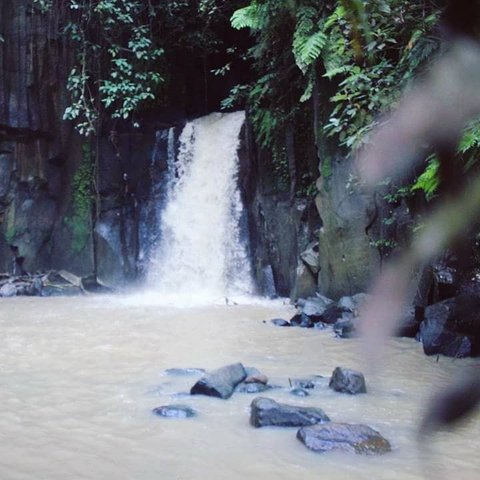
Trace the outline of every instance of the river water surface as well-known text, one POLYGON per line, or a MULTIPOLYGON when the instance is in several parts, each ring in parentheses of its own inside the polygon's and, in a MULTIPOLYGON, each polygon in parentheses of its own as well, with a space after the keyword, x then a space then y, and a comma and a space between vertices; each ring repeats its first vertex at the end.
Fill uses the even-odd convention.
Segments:
POLYGON ((409 339, 392 340, 386 350, 383 368, 374 376, 367 376, 368 394, 353 397, 332 392, 326 385, 316 388, 308 398, 296 398, 281 388, 266 393, 274 399, 302 405, 322 407, 333 421, 365 423, 380 431, 393 444, 393 452, 377 458, 309 452, 295 437, 296 429, 254 428, 249 425, 249 406, 255 395, 236 394, 228 401, 199 396, 182 396, 197 378, 170 376, 164 370, 173 367, 201 367, 209 369, 240 361, 265 373, 273 384, 288 386, 288 378, 316 374, 328 376, 337 365, 364 369, 358 340, 336 340, 330 331, 278 328, 262 321, 291 314, 293 308, 277 303, 237 306, 216 306, 181 309, 140 304, 115 297, 89 298, 48 299, 28 298, 1 299, 0 308, 0 480, 132 479, 141 480, 176 480, 199 479, 219 480, 418 479, 430 471, 431 478, 474 479, 480 470, 480 422, 478 417, 454 432, 441 433, 431 439, 429 456, 419 449, 414 437, 423 405, 432 392, 475 361, 426 358, 419 344, 409 339), (186 403, 199 411, 199 417, 184 420, 162 419, 151 414, 152 408, 169 403, 186 403))

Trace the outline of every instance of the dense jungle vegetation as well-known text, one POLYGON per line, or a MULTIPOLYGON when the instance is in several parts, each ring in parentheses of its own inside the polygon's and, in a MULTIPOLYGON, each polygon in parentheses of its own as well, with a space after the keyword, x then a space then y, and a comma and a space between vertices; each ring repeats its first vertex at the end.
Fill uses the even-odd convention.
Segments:
MULTIPOLYGON (((184 101, 185 92, 193 87, 205 97, 199 110, 246 108, 259 144, 271 154, 272 167, 281 185, 303 195, 314 193, 318 164, 324 177, 328 179, 330 168, 328 152, 335 151, 348 155, 368 139, 368 134, 377 123, 379 114, 387 112, 395 106, 401 92, 409 87, 414 77, 422 74, 442 49, 447 34, 440 21, 446 2, 430 0, 417 2, 344 0, 336 1, 302 0, 160 0, 32 0, 33 6, 55 19, 61 33, 72 46, 75 56, 68 83, 71 100, 63 118, 73 121, 81 134, 87 136, 130 122, 137 128, 146 112, 184 101), (230 88, 221 98, 208 98, 207 84, 221 81, 230 88)), ((434 198, 439 182, 437 157, 428 155, 423 172, 410 179, 411 183, 399 191, 400 196, 419 189, 425 192, 427 199, 434 198)), ((468 126, 458 148, 459 170, 467 171, 474 166, 480 141, 478 121, 468 126)))

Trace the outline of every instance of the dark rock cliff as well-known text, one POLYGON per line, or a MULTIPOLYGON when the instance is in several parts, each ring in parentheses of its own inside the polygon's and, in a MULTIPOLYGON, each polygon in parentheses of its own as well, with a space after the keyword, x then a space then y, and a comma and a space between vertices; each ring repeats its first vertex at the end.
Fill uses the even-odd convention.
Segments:
POLYGON ((1 270, 9 270, 12 247, 17 247, 19 254, 24 258, 27 271, 57 267, 68 263, 71 269, 81 274, 88 274, 93 270, 92 243, 88 234, 76 242, 72 220, 69 227, 67 219, 74 218, 72 200, 73 177, 83 160, 82 141, 62 119, 63 112, 66 106, 65 86, 70 62, 70 53, 64 44, 58 40, 55 20, 50 17, 39 15, 28 0, 5 1, 0 4, 0 35, 4 38, 0 45, 0 188, 0 266, 1 270), (70 248, 74 242, 76 248, 70 248))
MULTIPOLYGON (((143 122, 144 127, 138 131, 104 131, 98 142, 84 139, 62 117, 69 100, 66 84, 73 53, 59 35, 59 26, 54 15, 42 15, 32 5, 31 0, 3 0, 0 4, 0 101, 0 271, 12 271, 12 257, 23 257, 26 271, 66 269, 80 276, 95 274, 107 284, 114 285, 135 281, 144 275, 152 245, 157 241, 159 213, 165 198, 169 127, 183 124, 181 109, 148 114, 156 120, 143 122)), ((273 187, 269 153, 255 147, 250 128, 245 128, 240 156, 242 165, 241 182, 247 208, 253 267, 259 288, 263 294, 302 297, 311 295, 317 290, 333 297, 365 290, 379 256, 370 245, 368 229, 374 215, 372 199, 357 190, 348 188, 349 168, 346 162, 333 162, 331 176, 321 183, 317 200, 273 187)), ((179 127, 174 134, 176 142, 180 131, 179 127)))

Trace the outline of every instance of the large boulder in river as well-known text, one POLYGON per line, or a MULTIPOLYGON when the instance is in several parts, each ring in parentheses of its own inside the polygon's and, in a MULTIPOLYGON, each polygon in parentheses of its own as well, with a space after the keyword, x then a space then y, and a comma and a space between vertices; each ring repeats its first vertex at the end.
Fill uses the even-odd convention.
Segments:
POLYGON ((197 382, 195 384, 191 389, 191 395, 199 394, 227 399, 233 394, 235 387, 247 377, 247 372, 241 363, 228 365, 208 373, 197 382))
POLYGON ((317 425, 304 427, 299 430, 296 437, 309 449, 319 453, 331 451, 338 451, 366 455, 383 454, 391 451, 390 443, 378 432, 368 426, 359 424, 329 423, 323 425, 317 425))
POLYGON ((337 367, 334 371, 330 380, 329 387, 338 392, 352 394, 366 393, 366 388, 365 379, 362 373, 357 371, 341 367, 337 367))
POLYGON ((423 344, 424 352, 428 355, 442 354, 447 356, 459 358, 477 354, 480 344, 480 296, 461 295, 429 306, 425 310, 425 320, 421 323, 419 337, 423 344))
POLYGON ((262 397, 258 397, 252 401, 251 410, 250 423, 257 428, 268 426, 295 427, 305 426, 320 423, 328 422, 329 418, 324 411, 318 408, 297 406, 288 405, 279 403, 271 399, 262 397))

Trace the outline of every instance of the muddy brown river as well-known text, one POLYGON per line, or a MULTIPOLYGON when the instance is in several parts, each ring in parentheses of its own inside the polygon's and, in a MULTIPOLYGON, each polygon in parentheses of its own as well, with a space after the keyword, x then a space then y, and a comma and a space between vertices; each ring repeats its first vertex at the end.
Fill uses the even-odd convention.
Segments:
POLYGON ((476 479, 480 470, 480 420, 478 416, 455 431, 437 434, 428 444, 428 453, 416 443, 416 429, 427 398, 474 361, 424 357, 420 344, 408 338, 389 341, 381 368, 374 376, 365 371, 359 340, 336 340, 331 331, 274 327, 263 320, 292 314, 292 307, 276 302, 258 302, 250 305, 173 308, 142 302, 140 298, 90 297, 86 298, 17 298, 0 300, 0 480, 64 480, 68 479, 161 480, 209 479, 214 480, 423 479, 426 472, 433 478, 476 479), (337 365, 364 370, 367 377, 367 395, 351 396, 334 393, 326 385, 316 388, 308 398, 293 397, 286 388, 267 392, 271 398, 293 404, 322 407, 332 420, 368 424, 390 440, 394 451, 381 457, 364 457, 342 454, 316 454, 306 449, 296 438, 296 429, 254 428, 249 425, 249 406, 255 395, 236 394, 228 401, 205 397, 184 395, 197 378, 166 375, 166 368, 199 367, 210 369, 239 361, 258 368, 269 377, 271 383, 288 387, 288 378, 317 374, 329 376, 337 365), (185 403, 199 411, 198 417, 182 420, 156 418, 151 412, 152 408, 171 403, 185 403))

